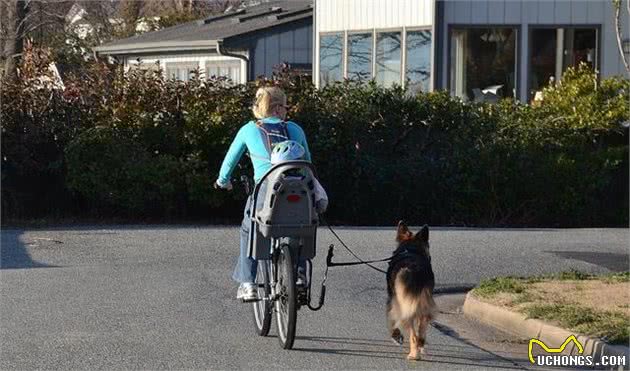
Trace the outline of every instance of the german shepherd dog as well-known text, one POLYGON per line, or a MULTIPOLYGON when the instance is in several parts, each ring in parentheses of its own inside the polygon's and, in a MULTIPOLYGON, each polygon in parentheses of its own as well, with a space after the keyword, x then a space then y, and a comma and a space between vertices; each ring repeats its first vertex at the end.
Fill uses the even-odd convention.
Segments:
POLYGON ((429 249, 429 228, 425 224, 418 233, 413 234, 404 222, 400 221, 398 225, 397 236, 398 247, 394 252, 394 257, 389 263, 387 274, 388 299, 387 304, 387 316, 388 328, 392 338, 397 344, 402 345, 404 338, 401 329, 409 334, 410 351, 406 359, 413 360, 419 360, 424 351, 425 342, 427 328, 434 315, 436 308, 433 298, 434 280, 429 249))

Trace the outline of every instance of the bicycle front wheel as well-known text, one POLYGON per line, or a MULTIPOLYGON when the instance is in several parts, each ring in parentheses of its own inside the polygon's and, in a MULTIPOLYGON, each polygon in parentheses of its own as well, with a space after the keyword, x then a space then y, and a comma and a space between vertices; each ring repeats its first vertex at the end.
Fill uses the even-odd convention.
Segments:
POLYGON ((279 249, 275 258, 275 262, 277 275, 277 289, 278 296, 275 302, 275 309, 276 307, 278 336, 281 346, 285 349, 291 349, 294 343, 296 327, 297 307, 297 294, 295 284, 295 269, 292 258, 290 248, 288 244, 282 244, 279 249))
POLYGON ((270 277, 269 268, 270 264, 269 260, 259 260, 258 264, 256 280, 258 300, 253 302, 253 316, 256 332, 259 336, 267 336, 270 329, 272 317, 272 305, 270 299, 271 290, 270 285, 270 277))

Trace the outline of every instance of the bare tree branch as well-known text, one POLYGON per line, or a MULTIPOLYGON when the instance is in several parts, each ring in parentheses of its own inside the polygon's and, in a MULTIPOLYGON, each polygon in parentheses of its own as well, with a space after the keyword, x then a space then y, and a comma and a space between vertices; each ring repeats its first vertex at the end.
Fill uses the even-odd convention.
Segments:
POLYGON ((19 36, 24 37, 30 33, 42 27, 50 25, 54 25, 59 24, 55 21, 43 21, 43 22, 35 24, 32 25, 25 29, 24 30, 19 36))
MULTIPOLYGON (((622 36, 622 32, 620 22, 621 4, 622 0, 612 0, 614 8, 614 20, 616 35, 617 44, 621 58, 624 64, 626 70, 630 75, 630 66, 623 49, 622 36)), ((628 13, 630 19, 630 0, 626 0, 629 15, 628 13)))

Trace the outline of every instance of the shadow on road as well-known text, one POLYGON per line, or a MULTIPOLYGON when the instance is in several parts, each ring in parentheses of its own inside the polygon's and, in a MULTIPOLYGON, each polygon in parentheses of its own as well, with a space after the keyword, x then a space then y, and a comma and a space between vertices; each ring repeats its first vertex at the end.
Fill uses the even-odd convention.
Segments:
POLYGON ((22 232, 18 231, 6 231, 1 234, 0 245, 0 269, 17 269, 40 268, 50 268, 56 266, 49 265, 33 260, 28 251, 26 246, 21 239, 22 232))
POLYGON ((490 361, 495 360, 493 361, 500 360, 506 364, 504 365, 491 366, 486 364, 479 364, 478 366, 498 368, 505 369, 525 369, 519 365, 516 360, 515 360, 501 356, 493 352, 491 352, 476 345, 471 342, 460 336, 458 332, 447 326, 438 322, 433 321, 432 325, 435 329, 444 335, 451 337, 464 344, 488 355, 488 357, 480 359, 476 358, 470 359, 473 361, 483 361, 485 360, 490 361))
MULTIPOLYGON (((523 369, 516 362, 480 348, 460 337, 453 331, 442 325, 434 324, 435 328, 442 333, 463 343, 462 346, 441 344, 429 345, 428 355, 420 362, 425 362, 449 365, 477 366, 487 368, 510 369, 523 369), (478 353, 467 352, 462 349, 471 347, 484 353, 486 357, 480 358, 478 353), (503 364, 498 365, 497 360, 503 364)), ((302 348, 294 347, 293 350, 305 352, 326 354, 356 356, 362 357, 400 360, 405 359, 408 349, 408 344, 402 347, 394 344, 390 341, 386 340, 339 337, 318 337, 302 336, 295 340, 326 344, 336 344, 352 346, 353 349, 325 348, 302 348)))
POLYGON ((334 337, 317 337, 306 336, 297 338, 296 340, 310 342, 326 344, 333 344, 350 345, 359 347, 361 349, 356 349, 308 348, 302 348, 294 347, 293 350, 298 351, 316 353, 354 356, 387 359, 401 359, 403 353, 400 347, 384 340, 367 339, 334 337), (391 349, 391 351, 387 350, 365 349, 370 346, 374 347, 391 349))
POLYGON ((578 260, 603 267, 613 271, 626 271, 630 265, 630 255, 626 254, 594 251, 545 251, 546 253, 550 253, 566 259, 578 260))

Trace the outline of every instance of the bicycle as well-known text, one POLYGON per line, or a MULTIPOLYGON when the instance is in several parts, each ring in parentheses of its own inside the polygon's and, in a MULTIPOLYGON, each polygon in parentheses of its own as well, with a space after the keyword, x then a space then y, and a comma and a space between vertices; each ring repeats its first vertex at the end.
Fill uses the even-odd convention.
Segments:
POLYGON ((285 349, 291 349, 294 343, 296 330, 297 312, 303 305, 312 310, 319 310, 323 305, 325 294, 325 277, 317 308, 311 305, 312 262, 316 252, 316 235, 319 219, 315 207, 315 200, 313 192, 314 166, 308 161, 291 161, 274 165, 254 187, 250 211, 251 219, 248 256, 258 260, 258 269, 255 283, 258 289, 258 299, 253 302, 253 317, 256 333, 261 336, 268 336, 274 311, 276 315, 276 322, 280 344, 285 349), (304 285, 296 285, 298 261, 304 258, 307 279, 304 285), (258 201, 260 190, 264 183, 266 190, 263 201, 260 205, 258 201))

